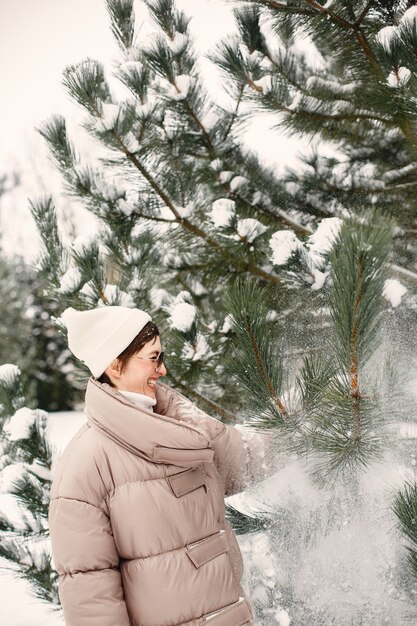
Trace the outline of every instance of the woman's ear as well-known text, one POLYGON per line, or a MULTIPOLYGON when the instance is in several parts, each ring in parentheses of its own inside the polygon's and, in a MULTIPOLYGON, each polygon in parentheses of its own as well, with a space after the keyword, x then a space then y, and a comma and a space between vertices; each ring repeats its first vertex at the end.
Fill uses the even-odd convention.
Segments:
POLYGON ((116 357, 106 369, 105 372, 110 379, 110 380, 115 379, 120 379, 121 373, 121 363, 116 357))

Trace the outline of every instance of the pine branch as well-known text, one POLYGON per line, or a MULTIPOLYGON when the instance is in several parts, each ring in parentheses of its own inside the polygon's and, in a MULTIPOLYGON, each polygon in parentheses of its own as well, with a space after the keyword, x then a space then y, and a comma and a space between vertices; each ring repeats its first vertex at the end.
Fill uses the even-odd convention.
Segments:
MULTIPOLYGON (((55 605, 59 605, 58 586, 58 573, 52 568, 50 555, 46 551, 40 555, 34 556, 29 547, 25 546, 25 542, 13 539, 4 539, 0 548, 0 556, 14 565, 14 567, 2 567, 5 573, 15 572, 23 579, 28 581, 32 587, 37 598, 55 605)), ((36 536, 32 534, 31 539, 36 540, 36 536)))
MULTIPOLYGON (((170 209, 174 215, 178 223, 189 232, 199 237, 220 253, 223 258, 227 258, 227 252, 222 245, 217 242, 204 231, 184 217, 180 215, 168 196, 160 187, 156 181, 140 162, 135 155, 129 152, 121 141, 121 149, 149 183, 156 192, 170 209)), ((275 276, 256 266, 252 263, 249 262, 245 264, 245 270, 271 283, 280 284, 281 281, 278 276, 275 276)))
POLYGON ((260 352, 257 340, 253 329, 253 325, 249 317, 245 318, 247 332, 250 339, 255 357, 261 376, 264 381, 272 399, 278 408, 282 416, 285 420, 289 420, 289 415, 280 397, 276 393, 271 381, 268 375, 263 361, 260 352))
POLYGON ((278 210, 278 215, 281 217, 282 221, 292 228, 296 233, 311 235, 313 233, 313 229, 308 226, 301 224, 296 220, 287 215, 285 211, 281 209, 278 210))
POLYGON ((265 532, 265 530, 273 526, 274 522, 271 516, 259 514, 256 517, 249 515, 243 513, 230 504, 228 503, 226 507, 226 517, 234 532, 237 534, 255 533, 260 531, 265 532))
MULTIPOLYGON (((168 194, 164 191, 155 178, 141 162, 137 155, 131 152, 125 143, 123 137, 115 130, 109 131, 112 138, 113 146, 118 148, 127 158, 140 173, 150 186, 172 212, 175 218, 175 222, 179 223, 185 230, 205 241, 208 245, 219 253, 221 257, 230 261, 234 262, 224 247, 203 230, 186 218, 181 216, 168 194)), ((266 271, 249 261, 239 268, 274 284, 280 284, 281 281, 279 277, 266 271)), ((89 105, 89 109, 96 117, 101 118, 101 112, 100 108, 93 99, 89 105)), ((108 302, 98 282, 98 296, 104 303, 108 302)), ((81 90, 85 93, 89 92, 89 88, 83 87, 81 90)), ((81 181, 80 176, 78 172, 76 180, 81 181)), ((155 217, 155 221, 162 221, 162 219, 155 217)), ((48 141, 52 141, 52 139, 48 137, 48 141)), ((89 194, 89 189, 85 189, 89 194)))
POLYGON ((213 411, 219 415, 225 423, 229 423, 233 424, 238 422, 238 417, 234 414, 223 408, 222 406, 203 395, 176 378, 170 373, 169 376, 175 387, 183 391, 185 395, 193 398, 209 411, 213 411))
MULTIPOLYGON (((358 318, 361 304, 361 292, 359 291, 357 295, 354 304, 352 316, 353 322, 350 341, 350 390, 353 401, 354 424, 352 434, 352 440, 355 441, 360 437, 361 431, 361 420, 359 399, 361 395, 359 384, 359 365, 358 348, 359 322, 358 318)), ((363 284, 363 277, 365 269, 362 260, 358 267, 358 273, 356 281, 359 290, 363 284)))
POLYGON ((382 72, 377 59, 360 27, 360 22, 358 25, 355 21, 353 24, 336 14, 330 9, 321 5, 315 0, 303 0, 309 5, 321 13, 329 16, 332 21, 336 24, 347 30, 352 31, 361 48, 377 76, 381 76, 382 72))
POLYGON ((282 223, 291 227, 294 231, 304 235, 307 234, 311 234, 313 231, 309 228, 302 225, 298 222, 290 217, 284 210, 280 209, 273 211, 264 206, 255 205, 243 196, 235 191, 232 192, 229 185, 225 184, 223 185, 225 189, 229 194, 230 192, 232 198, 237 200, 249 208, 252 209, 255 214, 260 211, 265 215, 275 219, 279 218, 282 223))
MULTIPOLYGON (((185 109, 192 119, 197 127, 201 132, 208 150, 211 160, 216 159, 216 153, 209 134, 195 112, 190 105, 187 99, 183 99, 182 103, 185 109)), ((178 89, 174 82, 175 87, 178 89)))
MULTIPOLYGON (((124 144, 122 139, 114 132, 115 138, 118 142, 121 150, 149 183, 156 193, 158 194, 174 215, 178 223, 189 232, 199 237, 220 253, 223 258, 228 258, 227 252, 222 245, 217 242, 204 231, 184 217, 180 215, 169 197, 162 189, 154 178, 139 161, 135 154, 131 153, 124 144)), ((280 278, 256 266, 253 263, 249 262, 245 264, 245 270, 252 274, 275 284, 281 284, 280 278)))
POLYGON ((67 66, 64 71, 63 84, 76 102, 90 113, 93 117, 101 116, 102 108, 102 103, 111 103, 112 101, 110 90, 104 74, 104 69, 102 65, 93 59, 88 58, 75 65, 67 66))
POLYGON ((88 248, 84 248, 80 251, 73 251, 72 255, 83 276, 89 277, 89 281, 93 286, 96 292, 97 298, 101 300, 107 306, 109 302, 104 292, 103 285, 106 285, 105 274, 105 269, 101 261, 98 242, 92 242, 88 248))
POLYGON ((172 38, 174 33, 173 28, 174 18, 176 10, 173 0, 146 0, 145 2, 154 20, 166 34, 172 38))
MULTIPOLYGON (((271 106, 277 111, 281 111, 291 116, 314 121, 324 122, 328 121, 330 122, 334 121, 336 122, 345 121, 349 122, 368 121, 379 123, 391 128, 397 126, 397 122, 386 117, 382 117, 374 113, 357 112, 353 113, 323 113, 318 111, 296 108, 291 108, 283 104, 275 98, 274 93, 268 93, 258 103, 265 108, 271 106)), ((246 76, 246 84, 257 94, 263 94, 263 89, 246 76)), ((308 92, 300 86, 300 91, 305 95, 310 97, 308 92)), ((413 137, 411 142, 415 143, 415 138, 413 137)), ((412 136, 411 131, 408 131, 411 138, 412 136)), ((405 135, 405 131, 402 127, 401 129, 405 135)), ((296 85, 295 81, 291 82, 296 85)))
POLYGON ((260 0, 262 4, 267 6, 280 12, 291 14, 305 15, 313 17, 318 13, 328 18, 336 25, 346 31, 352 32, 360 47, 376 73, 379 77, 382 73, 377 59, 360 27, 362 20, 356 20, 352 23, 336 13, 329 8, 320 4, 315 0, 303 0, 313 10, 305 10, 298 8, 289 7, 273 0, 260 0))
POLYGON ((398 190, 412 188, 417 186, 417 181, 412 181, 390 185, 383 186, 379 187, 375 186, 375 187, 369 186, 371 187, 362 186, 352 187, 348 189, 344 187, 339 187, 335 185, 330 184, 329 182, 324 180, 322 185, 325 186, 327 191, 334 192, 344 192, 348 191, 349 194, 359 195, 370 194, 376 194, 381 195, 385 193, 395 192, 398 190))
POLYGON ((305 351, 299 351, 299 355, 304 356, 302 367, 297 377, 297 386, 301 394, 301 412, 306 416, 322 409, 323 396, 328 388, 332 380, 335 376, 335 368, 333 363, 329 360, 327 361, 323 359, 322 350, 321 349, 311 350, 306 356, 305 351))
POLYGON ((346 114, 348 113, 332 114, 319 113, 315 111, 299 110, 291 109, 285 106, 280 106, 280 110, 292 115, 302 118, 320 120, 325 121, 329 120, 336 121, 350 121, 367 120, 381 123, 390 127, 394 125, 392 121, 388 119, 374 114, 358 113, 346 114))
POLYGON ((350 29, 352 25, 346 20, 339 15, 335 13, 330 9, 320 4, 315 0, 305 0, 303 1, 318 12, 328 16, 332 19, 333 22, 342 27, 346 29, 350 29))
POLYGON ((171 224, 175 223, 175 220, 164 218, 154 215, 149 215, 142 212, 134 212, 134 214, 138 219, 141 218, 154 222, 171 224))
POLYGON ((242 351, 241 359, 232 358, 228 369, 233 371, 246 387, 252 391, 255 379, 259 381, 259 387, 257 393, 261 399, 275 406, 283 424, 289 421, 289 414, 278 392, 282 382, 282 365, 279 357, 273 353, 273 343, 269 333, 267 337, 264 317, 266 313, 265 308, 267 306, 265 290, 253 281, 245 283, 241 278, 237 278, 227 291, 225 297, 227 307, 231 315, 231 322, 235 330, 234 341, 242 351))
MULTIPOLYGON (((181 216, 167 194, 160 186, 152 175, 144 166, 137 157, 125 144, 122 137, 113 129, 109 132, 113 138, 114 143, 134 166, 171 211, 180 225, 188 231, 202 239, 211 247, 219 252, 223 258, 228 258, 227 252, 224 247, 188 219, 181 216)), ((79 103, 87 108, 96 118, 100 118, 102 113, 97 95, 97 89, 98 75, 104 82, 104 73, 101 66, 88 64, 85 76, 81 73, 75 76, 71 68, 67 68, 65 76, 65 83, 71 94, 79 103), (93 84, 90 89, 88 83, 91 75, 93 79, 93 84)), ((277 284, 281 282, 279 278, 256 266, 249 261, 245 266, 245 270, 267 281, 277 284)), ((99 297, 105 298, 102 292, 99 297)), ((100 91, 103 88, 100 82, 100 91)))
POLYGON ((44 254, 40 261, 43 273, 48 276, 49 280, 53 283, 55 287, 59 285, 60 276, 62 268, 63 254, 63 247, 58 229, 56 210, 51 196, 43 198, 36 200, 29 200, 30 208, 43 244, 44 250, 44 254))
POLYGON ((388 267, 387 261, 390 245, 392 225, 368 217, 363 218, 361 223, 354 225, 346 222, 342 227, 339 237, 331 254, 331 272, 332 282, 331 315, 335 326, 336 338, 335 350, 342 371, 346 372, 349 386, 349 394, 352 402, 353 424, 351 436, 352 444, 360 441, 362 434, 362 420, 361 409, 364 393, 360 386, 359 373, 370 353, 374 352, 379 321, 384 305, 382 294, 385 279, 384 272, 388 267))
MULTIPOLYGON (((360 196, 365 193, 382 194, 385 192, 393 192, 398 189, 407 188, 412 188, 417 186, 417 181, 411 181, 413 182, 402 183, 381 188, 370 188, 362 187, 351 188, 348 190, 349 194, 356 194, 360 196)), ((390 263, 389 266, 393 275, 399 275, 412 282, 417 284, 417 273, 402 267, 394 263, 390 263)), ((286 215, 284 211, 280 210, 283 220, 287 220, 287 222, 297 233, 297 229, 302 234, 310 235, 314 232, 311 227, 300 224, 286 215)), ((345 189, 332 185, 325 181, 325 184, 328 191, 334 192, 345 191, 345 189)), ((355 221, 355 216, 351 214, 351 219, 355 221)))
MULTIPOLYGON (((51 602, 57 602, 57 584, 58 575, 52 570, 48 542, 48 530, 47 526, 49 494, 51 483, 50 473, 52 464, 52 452, 46 436, 47 414, 43 411, 26 408, 27 414, 25 419, 31 418, 28 430, 18 438, 9 440, 4 432, 4 441, 9 444, 8 454, 5 458, 9 464, 20 463, 27 464, 20 477, 14 479, 7 493, 14 496, 21 508, 22 517, 20 522, 4 523, 4 518, 0 515, 0 526, 4 532, 0 547, 0 555, 7 560, 12 571, 29 582, 38 597, 51 602), (45 547, 33 544, 38 540, 46 542, 45 547)), ((21 387, 20 373, 17 369, 14 381, 1 379, 3 390, 10 395, 8 404, 12 409, 9 418, 17 420, 16 410, 26 404, 23 396, 18 403, 22 406, 16 407, 16 390, 21 387)))
POLYGON ((291 14, 303 15, 314 16, 314 12, 307 9, 303 9, 296 7, 291 7, 286 4, 283 4, 275 0, 256 0, 256 2, 260 4, 276 10, 279 12, 283 11, 283 12, 291 14))
POLYGON ((0 378, 0 439, 5 435, 2 431, 5 419, 13 415, 16 411, 24 406, 24 401, 20 369, 16 366, 12 367, 8 373, 0 378))
POLYGON ((105 0, 107 10, 110 15, 112 32, 118 44, 121 48, 124 51, 133 45, 134 37, 134 33, 135 25, 133 7, 133 0, 105 0))
MULTIPOLYGON (((113 135, 116 141, 119 145, 120 150, 124 153, 128 160, 132 163, 155 192, 162 199, 164 203, 171 211, 175 217, 177 222, 181 223, 185 220, 179 213, 171 200, 153 176, 143 165, 134 153, 130 152, 127 146, 123 143, 123 139, 113 131, 113 135)), ((215 247, 220 247, 215 240, 208 242, 215 247)), ((199 234, 197 229, 193 234, 199 234)))
POLYGON ((357 18, 355 22, 354 21, 355 26, 359 26, 363 21, 371 7, 375 2, 375 0, 368 0, 367 4, 365 6, 362 11, 357 18))
POLYGON ((244 89, 243 84, 239 89, 237 98, 235 108, 223 135, 222 142, 225 142, 228 138, 234 124, 237 119, 240 106, 243 97, 244 89))
POLYGON ((408 553, 408 560, 415 577, 417 577, 417 483, 407 480, 402 490, 397 493, 392 508, 393 511, 397 517, 397 525, 409 543, 407 547, 408 553))

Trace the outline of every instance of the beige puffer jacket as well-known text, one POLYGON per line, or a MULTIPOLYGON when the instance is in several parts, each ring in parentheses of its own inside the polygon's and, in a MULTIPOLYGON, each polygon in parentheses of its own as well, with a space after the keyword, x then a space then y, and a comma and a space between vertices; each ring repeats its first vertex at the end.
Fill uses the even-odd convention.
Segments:
POLYGON ((244 443, 240 431, 208 416, 180 393, 159 381, 156 390, 157 403, 153 412, 133 404, 113 388, 90 377, 86 393, 86 411, 88 420, 68 444, 57 465, 51 490, 49 516, 53 563, 59 574, 59 594, 67 626, 238 626, 251 623, 252 612, 240 584, 243 566, 241 554, 235 536, 225 520, 224 497, 240 491, 252 481, 263 477, 261 454, 262 440, 260 436, 253 438, 250 446, 244 443))

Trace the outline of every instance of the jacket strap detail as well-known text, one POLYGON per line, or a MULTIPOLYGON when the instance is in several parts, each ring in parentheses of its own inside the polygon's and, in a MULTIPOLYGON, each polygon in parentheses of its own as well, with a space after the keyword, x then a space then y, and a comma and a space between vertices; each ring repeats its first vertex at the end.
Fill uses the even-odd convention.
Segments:
POLYGON ((186 449, 172 448, 160 446, 154 446, 152 456, 152 460, 159 462, 177 465, 185 464, 185 466, 190 465, 194 466, 204 462, 212 462, 214 458, 214 450, 210 448, 194 449, 186 449))
POLYGON ((206 479, 204 468, 200 465, 185 471, 168 476, 166 478, 173 493, 178 498, 202 486, 205 487, 206 479))
POLYGON ((245 598, 240 597, 237 602, 213 613, 207 615, 202 619, 201 624, 205 626, 242 626, 245 624, 249 623, 253 616, 252 612, 245 598))
POLYGON ((186 545, 186 553, 197 569, 198 568, 220 555, 228 551, 230 549, 225 530, 220 530, 219 532, 196 542, 186 545))

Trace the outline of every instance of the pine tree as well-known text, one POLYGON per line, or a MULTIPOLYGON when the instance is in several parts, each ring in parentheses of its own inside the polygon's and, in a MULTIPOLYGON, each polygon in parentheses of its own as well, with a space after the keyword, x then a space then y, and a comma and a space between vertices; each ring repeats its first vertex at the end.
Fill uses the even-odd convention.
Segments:
MULTIPOLYGON (((98 218, 99 230, 90 238, 75 241, 71 249, 64 248, 57 229, 52 198, 37 198, 31 203, 45 242, 45 269, 49 272, 50 296, 64 306, 73 305, 81 308, 120 303, 142 307, 155 314, 165 336, 172 335, 167 355, 183 357, 170 360, 169 378, 205 407, 229 419, 246 401, 224 382, 223 356, 228 353, 230 336, 221 292, 236 276, 253 277, 269 288, 271 305, 270 327, 278 326, 276 301, 286 302, 288 309, 297 308, 297 316, 286 316, 288 331, 294 338, 294 352, 302 345, 310 347, 307 321, 311 322, 309 310, 323 306, 314 262, 308 268, 270 250, 293 233, 309 244, 311 235, 322 217, 342 213, 304 210, 305 203, 292 195, 288 179, 280 179, 239 141, 239 127, 249 114, 240 107, 248 89, 238 64, 229 63, 232 103, 228 110, 216 103, 205 89, 187 17, 169 0, 147 2, 157 32, 150 42, 141 42, 135 37, 133 3, 108 0, 107 6, 120 54, 115 76, 125 84, 130 94, 122 101, 115 100, 102 64, 89 58, 65 69, 64 84, 70 95, 86 111, 85 128, 103 147, 102 156, 92 165, 80 156, 67 134, 65 119, 55 115, 40 128, 64 177, 66 191, 80 200, 98 218), (189 323, 175 326, 180 310, 187 310, 189 323), (295 293, 293 286, 312 287, 295 293)), ((236 44, 247 62, 266 65, 271 61, 261 56, 263 42, 258 8, 237 8, 240 43, 236 44)), ((218 64, 227 69, 219 51, 218 64)))
POLYGON ((414 481, 407 481, 403 489, 398 494, 394 502, 394 510, 398 518, 400 528, 403 534, 408 541, 408 556, 411 567, 417 578, 417 483, 414 481))
POLYGON ((81 396, 75 383, 66 343, 54 324, 53 317, 57 312, 57 305, 47 297, 49 284, 18 252, 7 255, 2 246, 2 239, 7 231, 6 216, 11 213, 8 204, 8 194, 20 185, 20 175, 17 171, 12 174, 0 176, 0 365, 7 363, 16 363, 21 371, 25 399, 28 405, 51 411, 72 409, 81 396), (4 222, 6 231, 1 230, 4 222))
POLYGON ((233 357, 228 360, 228 370, 250 394, 246 412, 258 427, 280 429, 285 436, 291 436, 294 450, 309 458, 318 456, 318 465, 315 471, 318 478, 323 471, 326 477, 349 468, 354 470, 362 466, 366 467, 380 454, 383 443, 383 426, 387 419, 387 407, 393 405, 396 398, 394 382, 387 377, 387 366, 380 362, 380 368, 376 370, 374 358, 382 338, 383 315, 388 305, 383 297, 392 235, 392 224, 378 218, 373 213, 364 217, 361 225, 351 221, 343 224, 330 254, 331 264, 328 292, 328 316, 331 326, 327 334, 327 339, 316 354, 305 356, 299 370, 287 363, 285 330, 281 328, 276 335, 271 333, 266 323, 268 309, 264 292, 255 282, 239 281, 229 290, 226 301, 235 331, 233 357))
MULTIPOLYGON (((228 292, 226 299, 235 331, 233 356, 227 364, 240 389, 248 389, 251 400, 242 414, 254 428, 279 432, 280 454, 284 455, 283 469, 272 478, 269 485, 253 492, 249 504, 241 503, 246 514, 229 504, 229 519, 241 534, 250 578, 248 585, 261 624, 275 624, 290 618, 300 624, 347 624, 354 618, 358 623, 379 624, 384 619, 399 619, 395 599, 404 601, 405 613, 412 612, 414 583, 404 564, 400 546, 393 533, 394 520, 388 513, 393 489, 375 489, 375 467, 386 459, 387 451, 399 461, 404 457, 404 446, 393 428, 401 413, 398 406, 400 392, 398 377, 392 369, 392 361, 399 355, 385 349, 386 336, 389 331, 389 308, 383 297, 393 225, 372 215, 364 216, 360 225, 352 221, 343 223, 331 253, 330 280, 326 288, 329 326, 326 342, 316 345, 317 353, 299 359, 298 365, 286 358, 285 327, 275 335, 265 328, 267 307, 262 289, 254 282, 238 280, 228 292), (341 596, 337 609, 328 598, 333 590, 341 596), (373 588, 367 562, 377 573, 373 588), (307 468, 318 487, 308 485, 307 468), (374 475, 370 491, 365 470, 374 475), (290 481, 285 491, 281 482, 290 481)), ((408 538, 415 540, 413 490, 411 486, 397 503, 408 538)), ((411 561, 415 555, 414 547, 410 551, 411 561)))
POLYGON ((249 0, 235 9, 239 35, 222 43, 214 57, 237 92, 251 104, 252 115, 265 110, 277 116, 277 124, 293 134, 322 140, 335 147, 337 152, 330 156, 321 150, 303 155, 304 171, 289 172, 284 187, 293 199, 286 205, 302 207, 303 221, 310 216, 341 215, 376 204, 388 214, 395 216, 399 226, 396 236, 396 259, 415 268, 415 228, 416 210, 414 191, 417 184, 416 152, 417 138, 415 99, 416 81, 417 8, 415 0, 397 0, 391 3, 380 0, 334 0, 330 3, 323 0, 276 1, 272 0, 249 0))
POLYGON ((46 296, 47 284, 43 278, 19 256, 8 258, 0 254, 0 307, 2 322, 0 329, 0 364, 11 362, 15 363, 20 367, 26 401, 32 406, 49 411, 66 410, 74 407, 80 397, 70 360, 70 353, 62 336, 58 331, 53 319, 54 315, 58 314, 57 305, 46 296))
POLYGON ((30 319, 30 331, 28 336, 22 338, 24 342, 21 358, 16 361, 21 367, 26 400, 37 408, 47 411, 63 411, 75 408, 82 398, 82 391, 77 381, 77 376, 66 340, 56 327, 55 320, 59 313, 58 305, 48 297, 48 285, 41 275, 31 268, 25 267, 26 274, 25 279, 29 281, 30 287, 30 293, 24 315, 30 319))
POLYGON ((0 556, 9 562, 11 571, 31 583, 32 588, 37 597, 56 605, 59 601, 57 591, 57 574, 52 567, 48 527, 48 510, 51 479, 52 453, 46 437, 47 412, 26 408, 22 388, 20 370, 15 365, 5 364, 0 367, 0 445, 1 449, 0 470, 2 497, 2 510, 0 518, 0 556))
POLYGON ((28 338, 30 335, 30 322, 25 316, 30 296, 30 291, 27 283, 24 279, 24 269, 22 264, 17 259, 13 261, 8 259, 0 252, 0 302, 2 323, 0 327, 0 364, 7 362, 19 362, 24 352, 22 342, 22 338, 28 338))

